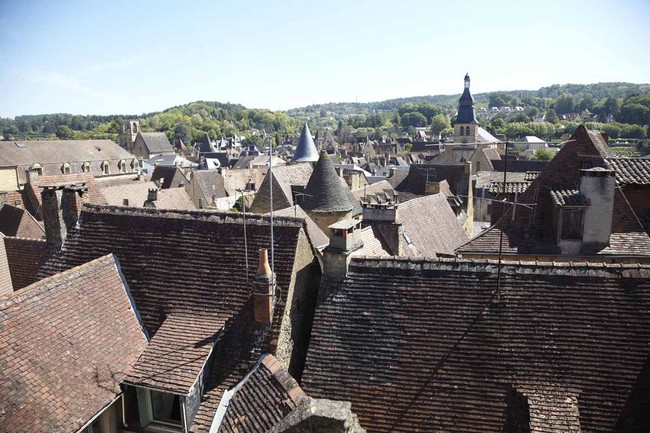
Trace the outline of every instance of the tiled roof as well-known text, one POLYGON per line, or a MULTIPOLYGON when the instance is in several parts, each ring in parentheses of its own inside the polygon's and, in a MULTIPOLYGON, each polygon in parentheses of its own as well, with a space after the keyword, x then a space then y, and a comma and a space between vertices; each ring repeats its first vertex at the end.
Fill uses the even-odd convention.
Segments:
POLYGON ((255 189, 259 189, 268 170, 267 168, 250 168, 252 169, 244 168, 246 169, 230 170, 226 170, 222 172, 223 181, 224 187, 228 196, 237 196, 242 194, 238 190, 246 191, 246 190, 250 183, 255 185, 255 189))
MULTIPOLYGON (((581 124, 576 132, 531 184, 524 193, 519 196, 517 209, 513 220, 510 205, 506 205, 505 215, 494 225, 457 250, 461 254, 477 254, 496 255, 499 250, 501 230, 503 234, 503 253, 507 254, 556 256, 561 254, 552 230, 554 205, 550 191, 573 190, 579 184, 582 165, 586 162, 591 163, 593 167, 601 167, 605 165, 604 159, 608 154, 601 151, 602 143, 598 139, 599 147, 592 140, 593 134, 585 132, 585 128, 581 124)), ((650 240, 620 189, 616 188, 614 195, 614 209, 609 246, 599 250, 585 249, 580 253, 586 256, 650 256, 650 240)))
MULTIPOLYGON (((477 172, 476 188, 489 188, 493 182, 503 182, 504 172, 484 171, 477 172)), ((526 174, 517 172, 508 172, 506 175, 506 182, 526 182, 526 174)))
POLYGON ((344 212, 351 211, 355 214, 361 213, 361 209, 359 204, 352 194, 344 180, 338 175, 326 151, 321 151, 320 157, 304 190, 305 196, 301 203, 302 206, 305 210, 315 212, 344 212))
POLYGON ((507 159, 507 165, 505 159, 496 160, 492 159, 491 162, 493 166, 495 171, 503 172, 507 168, 507 172, 520 172, 522 173, 534 171, 541 172, 549 163, 549 161, 537 160, 519 160, 507 159))
POLYGON ((347 279, 340 290, 331 294, 317 309, 301 386, 310 396, 350 401, 363 427, 373 432, 464 432, 531 431, 525 422, 518 425, 524 430, 503 429, 517 408, 507 400, 511 390, 527 395, 531 426, 542 432, 558 431, 553 423, 560 417, 575 425, 571 418, 579 413, 582 432, 613 432, 617 423, 639 423, 636 430, 628 427, 625 431, 647 431, 650 427, 648 399, 643 396, 644 371, 650 352, 650 267, 637 265, 551 264, 504 262, 496 295, 497 261, 446 260, 352 259, 347 279))
POLYGON ((504 192, 507 194, 519 194, 523 193, 527 189, 531 182, 506 182, 505 189, 503 182, 493 181, 490 185, 488 189, 490 193, 495 194, 503 194, 504 192))
POLYGON ((5 202, 0 208, 0 232, 7 236, 16 236, 37 239, 41 239, 45 237, 45 231, 34 218, 31 214, 21 207, 16 207, 5 202))
POLYGON ((525 181, 532 181, 541 173, 538 171, 529 171, 525 172, 525 181))
POLYGON ((161 189, 176 188, 186 185, 187 181, 182 171, 177 166, 167 166, 159 165, 154 168, 150 181, 159 183, 161 189))
POLYGON ((259 362, 246 378, 235 388, 219 428, 217 433, 265 433, 304 401, 308 398, 298 384, 272 355, 267 354, 262 356, 259 362))
POLYGON ((553 201, 556 206, 578 206, 583 207, 589 205, 589 200, 581 193, 577 190, 572 189, 568 190, 561 189, 559 190, 553 190, 549 191, 550 194, 553 201))
POLYGON ((415 199, 399 204, 399 220, 402 224, 404 232, 412 243, 413 247, 417 250, 416 256, 434 257, 441 255, 454 255, 455 249, 467 242, 469 238, 457 219, 444 194, 440 193, 415 199))
POLYGON ((2 432, 52 433, 77 431, 120 393, 119 383, 124 373, 137 358, 146 345, 146 340, 134 311, 114 257, 109 255, 38 282, 0 301, 0 428, 2 432))
POLYGON ((213 348, 214 343, 224 324, 224 320, 209 314, 170 313, 151 340, 142 354, 123 381, 128 383, 182 395, 187 395, 196 380, 213 348))
POLYGON ((64 140, 60 141, 30 141, 10 142, 4 141, 0 142, 0 166, 32 165, 35 161, 41 164, 102 161, 107 160, 133 159, 135 157, 111 140, 64 140))
MULTIPOLYGON (((126 199, 128 203, 127 206, 134 207, 143 207, 144 203, 147 199, 149 189, 159 189, 153 182, 134 181, 127 184, 104 187, 100 190, 108 204, 112 206, 124 206, 126 199)), ((195 206, 184 188, 170 188, 157 191, 156 207, 162 209, 167 209, 188 210, 195 209, 195 206)))
POLYGON ((360 256, 387 257, 392 255, 389 247, 380 231, 375 227, 371 226, 361 229, 360 238, 363 243, 362 247, 352 252, 351 256, 355 257, 360 256))
POLYGON ((222 175, 216 170, 194 170, 190 176, 190 181, 196 183, 207 200, 212 200, 212 197, 221 198, 227 197, 228 195, 224 187, 224 180, 222 175))
POLYGON ((32 284, 38 280, 37 276, 39 271, 49 256, 46 241, 41 239, 33 239, 7 236, 3 239, 14 291, 32 284))
POLYGON ((605 164, 616 172, 616 178, 619 185, 646 185, 650 184, 650 159, 636 158, 617 158, 611 157, 605 159, 605 164))
POLYGON ((469 182, 469 176, 465 171, 465 164, 449 165, 421 164, 416 165, 411 165, 407 176, 397 185, 391 181, 392 177, 388 179, 398 192, 405 192, 418 195, 424 195, 427 181, 432 182, 439 182, 446 180, 450 186, 451 192, 455 195, 466 195, 469 182))
MULTIPOLYGON (((225 319, 239 311, 249 297, 251 289, 246 280, 244 233, 240 214, 203 211, 180 211, 93 206, 85 205, 80 216, 80 228, 68 234, 64 251, 54 256, 45 266, 44 273, 51 274, 85 262, 91 258, 113 253, 120 259, 121 266, 145 325, 152 336, 164 320, 166 315, 172 312, 209 312, 225 319)), ((274 219, 275 249, 275 269, 280 287, 289 287, 299 234, 304 222, 296 218, 278 217, 274 219)), ((249 255, 270 244, 269 218, 247 214, 247 238, 249 255)), ((257 268, 253 259, 248 270, 252 272, 257 268)))
POLYGON ((164 132, 139 132, 146 146, 150 153, 173 153, 174 150, 167 137, 164 132))
POLYGON ((0 298, 6 295, 13 293, 13 287, 10 270, 6 253, 5 245, 4 240, 4 235, 0 234, 0 298))

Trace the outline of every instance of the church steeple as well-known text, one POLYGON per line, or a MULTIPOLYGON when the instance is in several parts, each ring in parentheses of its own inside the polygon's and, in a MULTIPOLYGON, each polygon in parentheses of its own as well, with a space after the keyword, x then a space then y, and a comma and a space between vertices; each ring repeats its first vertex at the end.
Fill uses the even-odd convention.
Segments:
POLYGON ((458 112, 454 126, 454 141, 462 143, 472 143, 477 141, 478 137, 478 124, 474 107, 474 100, 470 92, 470 78, 468 72, 464 78, 464 90, 459 100, 458 112))

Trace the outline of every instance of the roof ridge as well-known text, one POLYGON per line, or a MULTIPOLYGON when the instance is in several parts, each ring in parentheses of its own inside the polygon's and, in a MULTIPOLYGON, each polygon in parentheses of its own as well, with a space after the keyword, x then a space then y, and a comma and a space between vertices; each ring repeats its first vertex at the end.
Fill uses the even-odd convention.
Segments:
POLYGON ((60 285, 48 284, 55 280, 61 280, 63 277, 79 273, 87 272, 93 267, 100 263, 105 262, 107 263, 112 262, 116 268, 116 272, 118 271, 116 259, 115 255, 111 253, 92 260, 80 265, 52 275, 41 280, 35 282, 8 295, 4 298, 0 298, 0 307, 4 307, 7 303, 18 299, 25 300, 34 295, 38 292, 39 288, 41 292, 60 287, 60 285))
POLYGON ((46 243, 46 239, 29 238, 21 236, 11 236, 3 235, 5 239, 6 238, 15 239, 23 241, 31 241, 41 243, 46 243))
MULTIPOLYGON (((157 217, 169 219, 203 219, 208 221, 226 223, 231 223, 243 221, 243 214, 238 212, 219 211, 211 210, 186 210, 164 209, 154 209, 118 206, 104 205, 84 203, 81 213, 125 215, 145 217, 157 217)), ((302 227, 303 219, 294 217, 285 216, 273 217, 274 223, 280 223, 291 226, 293 225, 302 227)), ((254 214, 246 213, 246 220, 247 224, 256 224, 261 225, 270 224, 270 217, 254 214)))
MULTIPOLYGON (((556 261, 548 262, 544 261, 506 260, 501 260, 501 265, 506 266, 512 266, 532 268, 557 268, 580 269, 595 269, 628 270, 633 269, 646 270, 650 271, 650 264, 632 263, 634 264, 616 263, 606 263, 602 262, 598 263, 585 261, 556 261)), ((393 256, 391 257, 351 257, 352 263, 361 266, 365 263, 369 262, 400 263, 409 263, 416 266, 429 264, 438 265, 454 264, 495 265, 499 265, 499 260, 493 259, 448 258, 440 257, 436 258, 418 257, 407 257, 393 256)))

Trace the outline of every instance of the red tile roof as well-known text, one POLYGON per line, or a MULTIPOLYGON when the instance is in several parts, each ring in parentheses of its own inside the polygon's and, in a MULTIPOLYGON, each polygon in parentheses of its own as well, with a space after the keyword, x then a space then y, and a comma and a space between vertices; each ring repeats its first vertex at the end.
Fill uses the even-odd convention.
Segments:
POLYGON ((13 289, 17 290, 27 286, 37 281, 37 276, 39 271, 49 256, 47 245, 45 240, 13 237, 4 237, 4 243, 7 259, 12 281, 13 289))
POLYGON ((224 321, 209 314, 194 314, 170 313, 149 343, 146 348, 124 380, 127 383, 165 391, 186 396, 197 379, 213 348, 217 337, 224 325, 224 321))
POLYGON ((348 279, 317 308, 301 387, 311 396, 350 401, 363 427, 374 432, 500 432, 515 408, 507 399, 513 390, 525 395, 535 431, 557 431, 553 423, 560 419, 573 426, 577 415, 583 432, 613 432, 617 423, 637 423, 637 431, 650 430, 650 400, 643 396, 644 368, 650 356, 650 267, 641 265, 545 264, 506 261, 502 267, 499 291, 496 295, 496 261, 447 260, 352 259, 348 279))
POLYGON ((612 157, 604 159, 608 168, 615 170, 616 174, 616 178, 619 185, 650 185, 650 159, 638 158, 633 158, 612 157))
POLYGON ((0 301, 0 420, 0 432, 69 432, 77 430, 115 398, 120 393, 119 382, 123 374, 146 346, 146 341, 114 257, 109 255, 38 282, 0 301))
POLYGON ((286 416, 296 407, 308 398, 293 377, 283 368, 274 356, 268 354, 263 356, 248 376, 241 381, 234 389, 234 393, 227 403, 227 408, 217 433, 236 433, 240 432, 255 433, 265 433, 286 416))

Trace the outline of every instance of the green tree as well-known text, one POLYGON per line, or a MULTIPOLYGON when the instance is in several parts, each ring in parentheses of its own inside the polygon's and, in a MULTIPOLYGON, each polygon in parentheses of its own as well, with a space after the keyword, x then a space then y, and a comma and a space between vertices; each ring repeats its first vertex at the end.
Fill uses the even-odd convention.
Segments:
POLYGON ((557 98, 555 106, 555 110, 558 115, 574 112, 575 104, 573 96, 567 93, 565 93, 557 98))
POLYGON ((426 126, 427 122, 427 118, 421 113, 417 112, 409 112, 411 113, 406 113, 401 117, 401 121, 402 127, 406 128, 411 127, 421 127, 426 126))
POLYGON ((550 123, 555 123, 559 120, 558 119, 556 112, 553 110, 549 110, 546 112, 545 121, 546 121, 550 123))
POLYGON ((650 109, 644 105, 637 103, 627 103, 622 106, 618 115, 617 120, 621 122, 626 123, 640 125, 645 125, 650 123, 650 109))
POLYGON ((73 130, 68 127, 64 125, 62 125, 57 128, 56 133, 57 138, 61 139, 62 140, 69 140, 74 138, 75 134, 73 130))
POLYGON ((431 127, 431 131, 436 134, 440 133, 444 130, 451 127, 450 118, 445 114, 439 114, 432 117, 431 127))
POLYGON ((181 139, 186 146, 190 146, 192 143, 192 133, 191 129, 189 125, 185 123, 179 123, 174 129, 173 137, 176 144, 181 139))
POLYGON ((533 157, 534 159, 547 161, 552 159, 552 154, 549 150, 545 149, 538 149, 535 153, 533 157))

